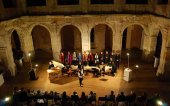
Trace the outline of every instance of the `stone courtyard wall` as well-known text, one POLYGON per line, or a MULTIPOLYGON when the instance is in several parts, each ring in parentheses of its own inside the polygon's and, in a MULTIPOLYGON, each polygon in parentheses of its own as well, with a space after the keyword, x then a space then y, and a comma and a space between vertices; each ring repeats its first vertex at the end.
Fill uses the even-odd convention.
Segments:
POLYGON ((165 58, 167 54, 164 52, 167 52, 167 45, 170 41, 168 40, 169 32, 170 20, 165 18, 158 17, 151 15, 139 15, 116 14, 112 15, 84 15, 62 16, 25 16, 18 18, 6 21, 4 21, 0 22, 0 28, 1 26, 0 35, 0 48, 4 48, 0 50, 0 58, 4 58, 6 64, 10 71, 11 71, 12 75, 15 75, 15 67, 14 60, 12 54, 11 39, 11 35, 14 30, 16 30, 19 36, 21 44, 21 48, 24 53, 24 61, 28 61, 28 53, 32 53, 34 56, 34 49, 32 37, 31 33, 34 26, 38 25, 42 26, 48 30, 50 34, 53 56, 54 60, 58 60, 58 56, 61 50, 61 34, 60 32, 63 27, 67 25, 72 25, 78 28, 81 34, 82 49, 82 53, 84 51, 90 51, 91 47, 90 46, 90 35, 91 29, 100 24, 108 25, 111 29, 113 34, 113 42, 112 51, 120 51, 121 53, 122 42, 122 38, 123 32, 128 26, 133 25, 138 25, 142 27, 143 29, 143 42, 142 44, 143 58, 147 60, 149 59, 153 59, 153 55, 155 50, 156 42, 156 38, 158 34, 159 31, 161 31, 163 39, 163 41, 160 61, 160 65, 158 68, 158 73, 164 73, 165 65, 168 58, 165 58), (5 55, 3 54, 6 53, 5 55))

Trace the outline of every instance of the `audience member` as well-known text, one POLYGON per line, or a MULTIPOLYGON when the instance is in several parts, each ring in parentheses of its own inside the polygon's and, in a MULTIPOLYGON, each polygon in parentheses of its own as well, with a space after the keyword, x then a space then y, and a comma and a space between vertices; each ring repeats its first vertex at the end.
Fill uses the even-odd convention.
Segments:
POLYGON ((73 95, 71 95, 72 104, 74 104, 72 105, 78 104, 79 98, 78 93, 77 95, 77 91, 76 93, 74 90, 73 95))
POLYGON ((107 99, 109 101, 111 101, 115 103, 115 96, 114 91, 111 91, 111 92, 107 99))
POLYGON ((96 95, 97 94, 93 93, 93 91, 90 91, 89 95, 88 96, 88 101, 91 105, 92 101, 96 101, 96 95))
POLYGON ((126 97, 124 94, 124 92, 120 92, 122 93, 117 95, 119 96, 116 97, 116 101, 118 104, 119 105, 125 106, 126 104, 125 105, 126 97))
POLYGON ((87 95, 86 97, 85 92, 82 92, 80 99, 80 105, 83 106, 87 103, 87 95))
POLYGON ((68 99, 69 101, 69 97, 65 91, 64 91, 61 96, 61 102, 62 106, 68 105, 67 104, 68 99))

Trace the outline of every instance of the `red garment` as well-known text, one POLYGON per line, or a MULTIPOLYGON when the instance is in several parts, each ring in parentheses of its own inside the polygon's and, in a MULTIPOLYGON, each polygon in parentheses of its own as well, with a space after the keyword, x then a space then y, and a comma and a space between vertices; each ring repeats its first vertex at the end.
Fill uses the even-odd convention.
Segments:
POLYGON ((65 60, 64 57, 64 53, 61 53, 60 56, 60 60, 62 64, 63 62, 63 65, 65 60))
POLYGON ((94 59, 94 58, 93 54, 89 54, 88 57, 88 61, 93 61, 94 59))

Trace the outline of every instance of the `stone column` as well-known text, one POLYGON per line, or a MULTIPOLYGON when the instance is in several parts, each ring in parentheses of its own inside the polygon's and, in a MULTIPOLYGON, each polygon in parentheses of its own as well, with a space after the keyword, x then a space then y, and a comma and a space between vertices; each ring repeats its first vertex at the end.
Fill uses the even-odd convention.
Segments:
POLYGON ((6 47, 2 52, 6 53, 4 55, 5 60, 7 64, 6 64, 9 71, 10 69, 11 75, 11 76, 15 76, 16 72, 16 64, 15 66, 13 55, 11 43, 11 38, 8 37, 11 37, 9 33, 5 36, 4 42, 5 40, 6 43, 6 47))
MULTIPOLYGON (((161 53, 161 56, 159 64, 156 75, 158 76, 163 75, 164 71, 165 62, 165 58, 163 58, 161 57, 166 55, 161 53)), ((166 49, 164 48, 165 49, 161 49, 164 50, 165 53, 166 49)))
POLYGON ((12 49, 11 42, 11 38, 10 38, 11 36, 9 32, 2 28, 2 31, 0 31, 0 57, 1 59, 4 63, 7 69, 8 70, 9 70, 12 76, 15 76, 16 66, 14 62, 12 49))
MULTIPOLYGON (((5 65, 5 67, 7 68, 7 70, 9 70, 11 74, 11 72, 13 72, 13 70, 11 70, 11 68, 10 69, 8 65, 12 63, 9 61, 8 54, 7 54, 7 47, 6 46, 5 47, 2 47, 2 46, 0 47, 0 58, 4 65, 5 65)), ((13 69, 13 68, 12 69, 13 69)))
POLYGON ((113 43, 112 50, 115 51, 121 51, 122 47, 122 37, 121 33, 116 32, 114 36, 113 37, 113 43))
MULTIPOLYGON (((164 73, 163 74, 165 75, 163 77, 165 78, 163 79, 170 80, 170 67, 169 69, 170 63, 170 46, 169 44, 167 48, 166 46, 166 55, 165 53, 166 57, 164 63, 164 71, 163 69, 164 73)), ((160 72, 160 69, 157 71, 160 72)))
POLYGON ((150 39, 150 49, 149 47, 150 51, 150 52, 149 56, 150 54, 149 58, 152 63, 154 60, 154 65, 152 66, 157 67, 158 65, 159 59, 157 57, 156 59, 154 55, 155 53, 157 41, 157 36, 151 36, 150 39))
POLYGON ((58 26, 54 23, 50 25, 51 40, 51 44, 53 53, 53 56, 54 60, 59 61, 59 56, 61 49, 61 37, 60 30, 57 30, 61 28, 57 27, 58 26))
POLYGON ((34 49, 33 45, 32 36, 28 34, 30 33, 27 31, 29 29, 21 27, 20 31, 19 29, 18 32, 19 36, 21 45, 21 49, 23 52, 23 58, 24 62, 29 62, 29 58, 28 55, 29 53, 33 53, 34 49))
POLYGON ((143 49, 142 59, 147 61, 148 62, 153 62, 154 60, 154 55, 157 39, 157 37, 155 36, 146 35, 145 32, 143 36, 143 40, 142 51, 143 49))
POLYGON ((6 45, 4 37, 4 33, 1 32, 0 35, 0 62, 1 62, 7 67, 8 66, 6 54, 6 45), (2 34, 2 35, 1 36, 1 34, 2 34))
POLYGON ((168 33, 169 37, 168 36, 163 34, 162 47, 161 51, 160 62, 158 67, 157 74, 156 75, 160 78, 164 80, 170 80, 170 67, 169 69, 170 63, 170 40, 169 36, 170 38, 170 33, 168 33))
POLYGON ((81 31, 82 46, 82 52, 86 51, 90 51, 90 47, 91 49, 90 44, 90 29, 87 27, 89 26, 83 25, 81 29, 84 29, 82 30, 81 31))
POLYGON ((153 58, 155 52, 157 41, 157 36, 151 36, 149 40, 150 44, 148 49, 150 52, 150 54, 148 54, 152 57, 150 58, 153 58))
POLYGON ((29 60, 28 54, 31 53, 31 58, 34 58, 35 53, 34 48, 33 41, 31 33, 32 31, 30 27, 30 29, 28 28, 23 28, 21 33, 23 38, 22 42, 21 46, 22 44, 22 49, 24 53, 24 61, 26 62, 30 61, 29 60))
POLYGON ((7 31, 6 32, 4 28, 2 31, 4 31, 0 33, 0 57, 3 61, 5 65, 7 68, 7 70, 9 70, 11 74, 11 76, 15 76, 16 72, 15 73, 16 69, 16 66, 14 62, 12 49, 11 42, 11 33, 7 31))

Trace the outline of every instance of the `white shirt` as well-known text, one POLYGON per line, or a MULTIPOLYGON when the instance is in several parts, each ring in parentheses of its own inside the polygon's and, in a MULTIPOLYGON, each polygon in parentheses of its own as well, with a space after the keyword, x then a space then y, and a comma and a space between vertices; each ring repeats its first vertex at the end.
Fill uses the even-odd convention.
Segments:
POLYGON ((83 75, 83 70, 82 70, 78 72, 78 76, 79 78, 83 78, 84 74, 83 75))

